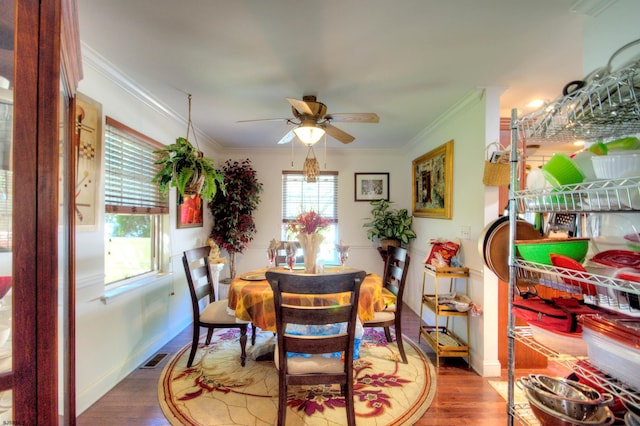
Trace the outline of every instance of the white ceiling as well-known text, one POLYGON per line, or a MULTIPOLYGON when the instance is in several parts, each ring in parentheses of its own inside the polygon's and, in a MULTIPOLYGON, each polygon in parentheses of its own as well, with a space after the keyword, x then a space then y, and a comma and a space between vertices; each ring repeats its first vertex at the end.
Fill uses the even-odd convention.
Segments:
MULTIPOLYGON (((327 0, 321 1, 293 0, 78 0, 82 49, 90 48, 172 111, 187 118, 187 93, 192 93, 192 119, 195 126, 224 148, 271 147, 290 129, 284 121, 242 123, 236 121, 266 118, 291 118, 291 108, 285 98, 312 94, 328 106, 328 113, 375 112, 380 116, 379 124, 333 123, 356 138, 349 146, 355 148, 401 148, 455 104, 477 87, 498 86, 505 89, 501 102, 502 114, 509 117, 511 108, 524 108, 534 98, 551 100, 560 95, 565 82, 582 78, 582 16, 570 10, 571 0, 327 0)), ((329 147, 343 146, 338 141, 328 138, 329 147)))

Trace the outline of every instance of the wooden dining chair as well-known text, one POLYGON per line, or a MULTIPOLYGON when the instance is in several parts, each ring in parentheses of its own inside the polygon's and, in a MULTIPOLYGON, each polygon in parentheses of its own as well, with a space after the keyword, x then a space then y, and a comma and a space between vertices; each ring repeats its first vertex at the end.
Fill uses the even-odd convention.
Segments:
POLYGON ((390 330, 390 326, 394 326, 397 344, 403 363, 407 364, 407 360, 403 344, 401 322, 403 302, 402 301, 406 279, 410 263, 410 257, 405 248, 389 246, 387 259, 385 265, 385 270, 383 276, 383 291, 387 291, 396 296, 396 301, 395 305, 387 307, 383 311, 375 312, 373 320, 364 321, 363 327, 384 327, 386 338, 388 342, 392 342, 392 338, 390 330))
POLYGON ((285 425, 287 405, 287 391, 289 385, 300 385, 305 386, 327 384, 339 384, 345 400, 348 425, 355 425, 355 416, 353 396, 354 381, 353 366, 354 340, 360 287, 366 275, 364 271, 338 274, 316 275, 303 275, 266 271, 266 277, 274 293, 277 339, 274 361, 279 372, 278 426, 285 425), (283 293, 294 295, 310 295, 319 296, 350 292, 348 302, 342 304, 337 300, 332 304, 321 306, 296 306, 283 303, 283 293), (325 326, 346 323, 345 331, 340 327, 338 334, 322 335, 300 335, 295 330, 296 326, 325 326), (291 353, 308 354, 312 356, 287 356, 291 353), (336 353, 344 353, 343 357, 328 356, 336 353))
MULTIPOLYGON (((182 259, 190 292, 193 317, 193 334, 191 350, 188 360, 187 367, 191 367, 198 345, 201 326, 208 329, 205 345, 209 345, 215 328, 239 328, 241 335, 240 339, 241 355, 241 365, 245 367, 247 334, 247 328, 250 323, 238 319, 227 312, 228 299, 216 301, 212 275, 208 256, 211 248, 209 245, 184 251, 182 259), (202 299, 207 299, 204 308, 200 309, 200 303, 202 299)), ((252 343, 255 342, 255 327, 252 327, 252 343)))

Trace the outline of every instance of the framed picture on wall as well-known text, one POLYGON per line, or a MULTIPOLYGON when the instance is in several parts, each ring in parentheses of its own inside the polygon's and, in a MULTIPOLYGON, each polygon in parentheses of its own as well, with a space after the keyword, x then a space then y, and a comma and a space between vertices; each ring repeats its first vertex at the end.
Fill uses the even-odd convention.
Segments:
POLYGON ((389 202, 389 173, 354 173, 354 201, 370 201, 384 199, 389 202))
POLYGON ((80 231, 97 231, 100 214, 98 207, 99 187, 102 141, 102 107, 100 103, 78 92, 76 100, 74 115, 75 119, 75 132, 74 136, 75 154, 75 177, 76 181, 75 190, 75 219, 76 229, 80 231))
POLYGON ((413 160, 412 164, 413 182, 413 216, 447 219, 452 219, 453 142, 455 141, 451 140, 439 147, 413 160))
POLYGON ((184 194, 183 204, 178 204, 177 213, 177 229, 187 228, 203 227, 203 203, 200 194, 184 194))

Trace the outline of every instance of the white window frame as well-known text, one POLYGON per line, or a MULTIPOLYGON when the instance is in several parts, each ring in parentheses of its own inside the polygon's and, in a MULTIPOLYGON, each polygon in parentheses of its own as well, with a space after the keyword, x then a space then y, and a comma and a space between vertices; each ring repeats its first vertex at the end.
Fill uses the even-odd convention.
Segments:
POLYGON ((282 171, 282 224, 281 239, 284 241, 296 238, 288 230, 288 224, 296 219, 301 212, 308 211, 312 209, 330 221, 330 225, 323 233, 325 240, 321 246, 318 257, 320 262, 327 264, 338 264, 338 258, 334 245, 339 242, 338 194, 339 180, 339 175, 337 171, 322 171, 318 174, 316 182, 305 182, 303 171, 282 171), (332 202, 326 203, 329 198, 332 202))
MULTIPOLYGON (((157 185, 150 182, 160 166, 154 165, 157 156, 152 151, 163 148, 162 144, 107 116, 105 130, 105 214, 126 214, 149 215, 151 219, 152 238, 151 259, 151 270, 143 273, 105 284, 105 296, 119 294, 124 290, 147 284, 157 277, 165 274, 169 269, 168 247, 169 211, 168 200, 160 194, 157 185)), ((105 228, 105 247, 107 237, 105 228)))

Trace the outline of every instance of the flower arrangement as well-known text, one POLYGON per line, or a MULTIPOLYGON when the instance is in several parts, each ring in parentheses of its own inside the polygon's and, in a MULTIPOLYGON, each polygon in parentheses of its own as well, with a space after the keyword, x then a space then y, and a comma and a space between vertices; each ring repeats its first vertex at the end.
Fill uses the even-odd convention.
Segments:
POLYGON ((324 238, 319 232, 329 226, 330 221, 311 209, 310 211, 299 214, 295 222, 289 223, 288 228, 290 232, 297 234, 296 237, 300 242, 304 252, 305 273, 316 274, 316 260, 319 248, 324 238))
POLYGON ((291 232, 295 234, 312 234, 328 227, 330 223, 329 219, 323 217, 315 211, 311 210, 310 211, 301 213, 297 217, 295 222, 289 223, 288 227, 291 232))

